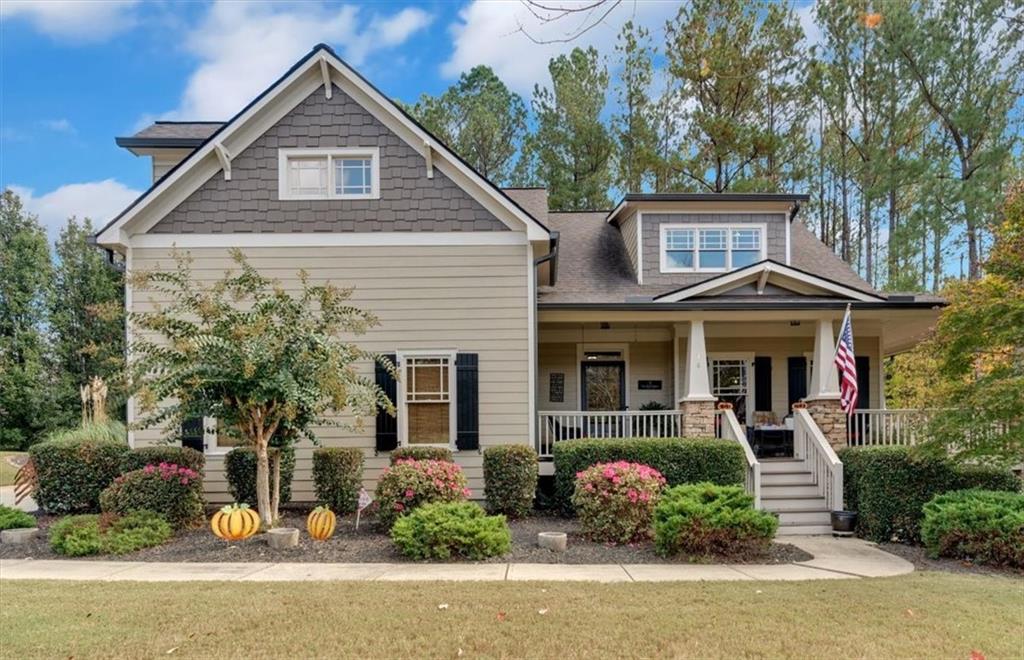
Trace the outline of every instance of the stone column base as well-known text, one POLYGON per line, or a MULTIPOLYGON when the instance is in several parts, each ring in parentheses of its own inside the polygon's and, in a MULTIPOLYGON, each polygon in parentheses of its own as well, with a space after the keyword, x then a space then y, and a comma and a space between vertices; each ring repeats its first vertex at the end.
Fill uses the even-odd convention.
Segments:
POLYGON ((818 399, 805 401, 807 410, 833 449, 837 451, 847 446, 847 416, 838 399, 818 399))
POLYGON ((682 412, 681 427, 681 432, 684 437, 715 437, 715 401, 709 400, 687 401, 679 401, 679 408, 682 412))

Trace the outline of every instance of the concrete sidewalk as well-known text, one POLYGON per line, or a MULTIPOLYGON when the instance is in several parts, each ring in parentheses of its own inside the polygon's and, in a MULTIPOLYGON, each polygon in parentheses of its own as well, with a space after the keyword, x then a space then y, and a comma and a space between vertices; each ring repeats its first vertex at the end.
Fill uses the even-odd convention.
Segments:
POLYGON ((401 564, 341 563, 178 563, 12 559, 0 560, 0 579, 37 579, 168 582, 185 581, 491 581, 579 581, 612 582, 727 581, 780 580, 791 581, 888 577, 913 572, 913 565, 859 539, 834 539, 830 537, 788 537, 787 541, 814 555, 811 561, 786 564, 711 565, 689 564, 612 564, 590 565, 498 563, 401 564))

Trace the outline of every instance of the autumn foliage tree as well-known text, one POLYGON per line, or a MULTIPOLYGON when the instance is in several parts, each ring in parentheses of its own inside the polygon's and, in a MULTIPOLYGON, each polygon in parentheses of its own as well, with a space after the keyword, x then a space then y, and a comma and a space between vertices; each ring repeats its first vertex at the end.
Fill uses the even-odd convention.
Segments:
POLYGON ((219 431, 243 439, 254 448, 257 458, 256 495, 262 524, 272 526, 277 516, 278 489, 277 478, 271 491, 268 445, 275 435, 287 445, 303 437, 314 442, 313 425, 341 424, 339 415, 355 415, 354 427, 380 407, 393 413, 393 403, 357 365, 376 359, 393 371, 391 363, 349 341, 378 323, 374 316, 349 304, 351 291, 328 284, 312 285, 305 272, 299 271, 300 291, 295 295, 259 273, 237 249, 231 253, 237 268, 209 285, 193 278, 188 257, 176 254, 177 268, 168 272, 142 271, 128 274, 137 296, 150 292, 170 302, 151 311, 131 313, 130 374, 140 416, 134 426, 141 428, 163 427, 169 436, 174 436, 184 420, 204 416, 217 418, 219 431))

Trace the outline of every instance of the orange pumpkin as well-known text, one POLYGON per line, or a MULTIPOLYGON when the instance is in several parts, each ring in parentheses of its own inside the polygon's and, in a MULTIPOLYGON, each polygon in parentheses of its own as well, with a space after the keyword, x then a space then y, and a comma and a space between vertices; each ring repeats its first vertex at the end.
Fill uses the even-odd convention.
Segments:
POLYGON ((224 507, 213 515, 211 519, 211 528, 215 535, 227 541, 237 541, 246 539, 254 535, 260 529, 260 519, 257 513, 245 503, 229 505, 224 507))
POLYGON ((324 541, 330 538, 334 533, 336 526, 336 516, 327 506, 317 506, 309 515, 307 519, 307 529, 310 536, 315 540, 324 541))

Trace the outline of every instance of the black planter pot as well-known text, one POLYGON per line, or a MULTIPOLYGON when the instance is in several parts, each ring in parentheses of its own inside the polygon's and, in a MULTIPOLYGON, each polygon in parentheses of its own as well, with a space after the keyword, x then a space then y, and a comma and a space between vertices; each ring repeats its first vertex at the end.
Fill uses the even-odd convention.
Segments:
POLYGON ((834 532, 851 533, 855 532, 855 527, 857 516, 857 512, 853 511, 833 511, 831 514, 831 523, 834 532))

